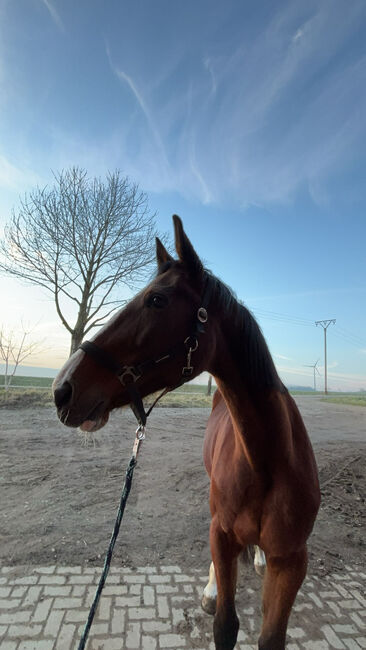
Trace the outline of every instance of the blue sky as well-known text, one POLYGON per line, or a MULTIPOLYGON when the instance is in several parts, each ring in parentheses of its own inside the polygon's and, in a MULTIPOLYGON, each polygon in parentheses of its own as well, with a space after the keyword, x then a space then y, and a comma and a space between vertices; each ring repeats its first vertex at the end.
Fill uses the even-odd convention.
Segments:
MULTIPOLYGON (((43 186, 51 180, 51 171, 77 164, 96 176, 118 167, 147 191, 161 231, 171 230, 171 213, 179 213, 190 237, 209 267, 233 288, 257 316, 283 379, 290 384, 312 385, 312 370, 303 366, 317 361, 323 375, 323 334, 313 321, 328 318, 338 319, 328 330, 329 387, 337 390, 366 388, 365 176, 366 165, 366 8, 364 0, 337 0, 260 2, 249 0, 150 1, 44 0, 0 0, 0 227, 5 224, 20 195, 37 184, 43 186)), ((47 352, 28 363, 58 368, 67 354, 69 336, 58 323, 52 304, 37 288, 26 288, 13 280, 0 278, 3 309, 0 323, 16 328, 21 318, 37 327, 34 334, 46 338, 47 352)))

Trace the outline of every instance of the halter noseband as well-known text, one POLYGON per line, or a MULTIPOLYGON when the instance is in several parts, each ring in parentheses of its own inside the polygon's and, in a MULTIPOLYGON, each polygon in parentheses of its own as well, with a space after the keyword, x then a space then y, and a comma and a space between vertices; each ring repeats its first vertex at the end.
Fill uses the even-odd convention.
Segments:
POLYGON ((111 354, 91 341, 84 342, 78 347, 92 358, 98 365, 112 372, 126 389, 129 395, 131 408, 140 425, 145 426, 148 416, 158 400, 165 394, 179 387, 191 378, 194 368, 191 364, 191 354, 197 350, 199 344, 198 337, 205 332, 204 324, 208 321, 207 309, 211 296, 211 284, 207 275, 201 305, 197 311, 192 333, 185 338, 184 342, 178 344, 165 354, 156 359, 145 361, 134 366, 123 365, 114 359, 111 354), (145 372, 165 361, 175 358, 183 349, 187 354, 186 364, 182 369, 181 379, 173 386, 165 389, 146 413, 141 396, 135 384, 145 372))

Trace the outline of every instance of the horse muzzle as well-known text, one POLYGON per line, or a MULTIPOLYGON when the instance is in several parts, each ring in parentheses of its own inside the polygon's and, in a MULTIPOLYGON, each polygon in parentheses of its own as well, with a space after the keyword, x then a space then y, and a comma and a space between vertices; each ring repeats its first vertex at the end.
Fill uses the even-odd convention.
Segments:
POLYGON ((109 410, 105 401, 100 399, 96 404, 91 404, 88 399, 88 403, 82 404, 83 400, 79 398, 75 400, 73 385, 66 380, 61 383, 55 381, 53 387, 53 393, 54 399, 57 409, 57 414, 60 420, 64 425, 75 428, 80 427, 81 431, 91 432, 96 431, 106 424, 109 417, 109 410))

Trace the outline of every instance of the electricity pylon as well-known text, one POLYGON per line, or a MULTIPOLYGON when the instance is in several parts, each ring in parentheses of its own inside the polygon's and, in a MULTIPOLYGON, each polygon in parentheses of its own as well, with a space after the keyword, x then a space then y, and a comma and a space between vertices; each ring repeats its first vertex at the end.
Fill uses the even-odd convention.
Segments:
POLYGON ((327 333, 327 329, 330 324, 334 324, 336 323, 336 319, 327 319, 329 320, 316 321, 315 324, 316 326, 320 325, 323 327, 324 333, 324 382, 325 394, 328 394, 327 385, 327 339, 326 335, 327 333))
POLYGON ((316 371, 320 377, 319 369, 318 371, 317 365, 319 361, 319 359, 314 363, 316 364, 304 364, 304 367, 309 367, 313 368, 314 376, 314 392, 316 392, 316 371))

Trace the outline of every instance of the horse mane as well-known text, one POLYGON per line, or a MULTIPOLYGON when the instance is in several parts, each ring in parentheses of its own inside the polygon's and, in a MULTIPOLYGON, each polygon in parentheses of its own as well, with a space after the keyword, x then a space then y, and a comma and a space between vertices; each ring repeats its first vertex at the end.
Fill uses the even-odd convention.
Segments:
MULTIPOLYGON (((276 368, 261 329, 252 313, 242 302, 238 300, 233 290, 229 287, 207 268, 203 270, 203 283, 210 296, 210 303, 214 303, 220 314, 229 319, 239 331, 240 335, 238 344, 238 339, 229 341, 234 357, 240 364, 239 373, 249 389, 253 392, 260 390, 273 388, 282 392, 287 391, 278 375, 276 368)), ((163 274, 173 265, 175 261, 168 261, 159 266, 156 276, 163 274)))
POLYGON ((222 315, 230 320, 238 330, 240 335, 238 339, 230 341, 230 346, 240 365, 239 371, 248 388, 254 391, 257 390, 274 388, 283 392, 285 389, 279 377, 261 329, 252 313, 242 302, 238 300, 234 292, 223 282, 209 271, 205 269, 208 290, 211 296, 210 302, 214 303, 222 315))

